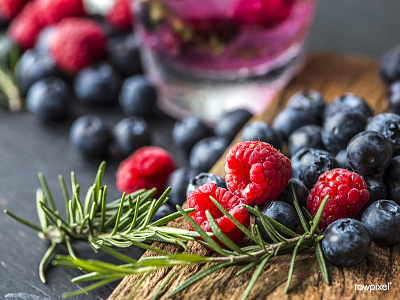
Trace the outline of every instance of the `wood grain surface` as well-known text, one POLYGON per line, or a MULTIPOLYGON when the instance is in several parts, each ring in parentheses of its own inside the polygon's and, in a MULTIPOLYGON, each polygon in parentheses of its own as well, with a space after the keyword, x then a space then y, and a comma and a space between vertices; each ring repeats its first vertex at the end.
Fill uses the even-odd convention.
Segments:
MULTIPOLYGON (((373 244, 370 252, 365 261, 355 266, 342 268, 328 264, 331 285, 327 285, 323 282, 312 250, 304 251, 297 256, 289 294, 284 292, 291 255, 285 255, 272 258, 264 269, 248 299, 400 299, 400 281, 398 275, 400 271, 400 245, 389 247, 381 247, 373 244), (362 291, 358 285, 374 285, 377 289, 387 285, 388 290, 362 291)), ((365 98, 375 113, 381 112, 387 109, 386 96, 387 88, 380 78, 378 71, 378 61, 364 57, 342 56, 329 53, 316 53, 309 56, 303 69, 298 76, 293 79, 272 104, 260 115, 250 121, 261 120, 271 123, 278 112, 285 106, 287 101, 294 93, 306 89, 313 89, 321 92, 328 102, 340 95, 346 93, 355 93, 365 98)), ((255 269, 248 271, 240 276, 234 275, 240 268, 234 265, 214 273, 177 295, 172 299, 240 299, 255 269)), ((153 293, 174 269, 164 269, 156 272, 147 278, 135 295, 133 299, 151 299, 153 293)), ((207 267, 207 265, 196 265, 187 267, 177 273, 163 291, 161 299, 165 299, 166 295, 191 275, 207 267)), ((109 300, 125 300, 141 276, 127 276, 118 286, 110 296, 109 300)), ((189 242, 188 246, 189 252, 204 255, 218 255, 210 253, 198 244, 189 242)), ((224 176, 225 154, 210 171, 216 175, 224 176)), ((157 243, 153 245, 165 251, 175 252, 184 250, 176 246, 157 243)), ((182 218, 172 222, 171 226, 183 228, 189 228, 182 218)), ((146 252, 144 256, 152 256, 152 253, 146 252)), ((233 143, 240 141, 238 136, 233 143)))

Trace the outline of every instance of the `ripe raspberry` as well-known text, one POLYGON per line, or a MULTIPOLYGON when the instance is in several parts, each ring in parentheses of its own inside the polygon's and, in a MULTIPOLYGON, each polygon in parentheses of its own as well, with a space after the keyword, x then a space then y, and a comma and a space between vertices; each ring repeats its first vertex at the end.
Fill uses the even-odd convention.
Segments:
POLYGON ((123 31, 129 31, 133 29, 133 14, 131 10, 131 1, 129 0, 117 0, 112 8, 107 15, 106 18, 110 24, 118 30, 123 31))
POLYGON ((41 12, 41 16, 40 21, 43 27, 54 24, 65 18, 70 17, 82 17, 86 15, 84 8, 82 0, 35 0, 36 5, 41 12))
POLYGON ((252 205, 264 204, 269 201, 276 198, 283 190, 291 177, 292 173, 291 163, 289 159, 269 144, 265 142, 255 141, 251 142, 247 141, 238 144, 231 148, 226 158, 226 163, 225 167, 227 184, 229 189, 239 196, 244 198, 252 205))
POLYGON ((29 0, 0 0, 0 18, 4 21, 8 22, 15 18, 20 11, 21 11, 23 7, 29 0))
POLYGON ((157 188, 156 196, 161 196, 169 175, 175 170, 175 164, 172 156, 168 152, 161 148, 154 146, 145 146, 136 151, 130 156, 121 162, 116 173, 116 185, 119 190, 128 194, 142 188, 149 189, 154 187, 157 188))
POLYGON ((18 15, 12 22, 9 27, 8 31, 8 35, 12 41, 16 43, 25 50, 33 47, 36 41, 37 37, 39 33, 43 28, 40 22, 41 14, 36 5, 35 4, 35 0, 31 2, 27 3, 18 15))
POLYGON ((102 57, 105 53, 107 41, 106 35, 101 26, 93 21, 87 19, 71 18, 66 18, 58 23, 55 30, 52 41, 50 43, 50 51, 59 67, 66 72, 73 74, 90 65, 102 57))
POLYGON ((272 27, 280 23, 286 19, 289 15, 296 0, 240 0, 234 10, 234 20, 240 25, 262 25, 266 27, 272 27))
POLYGON ((315 215, 322 201, 326 195, 330 195, 328 201, 319 224, 319 228, 323 229, 335 221, 342 218, 353 218, 369 199, 369 193, 365 181, 357 174, 345 169, 337 168, 325 172, 319 176, 318 180, 307 199, 307 206, 312 216, 315 215))
MULTIPOLYGON (((203 230, 207 232, 212 232, 206 214, 206 210, 208 210, 214 218, 220 228, 233 242, 238 243, 243 239, 244 233, 217 208, 214 203, 210 199, 210 195, 214 198, 238 221, 248 229, 250 222, 250 213, 241 205, 249 203, 244 199, 237 196, 224 188, 219 187, 218 188, 214 182, 210 182, 201 186, 189 194, 187 201, 188 208, 195 208, 196 211, 189 214, 203 230)), ((226 246, 214 236, 213 239, 224 248, 226 246)), ((191 230, 194 229, 190 226, 191 230)))

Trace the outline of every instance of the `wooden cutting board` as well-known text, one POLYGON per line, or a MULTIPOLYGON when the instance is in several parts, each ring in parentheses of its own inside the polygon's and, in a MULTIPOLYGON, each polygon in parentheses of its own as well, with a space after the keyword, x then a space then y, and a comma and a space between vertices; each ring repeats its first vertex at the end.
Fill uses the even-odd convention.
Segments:
MULTIPOLYGON (((380 247, 373 244, 370 252, 365 261, 355 266, 342 268, 328 264, 331 286, 326 285, 322 280, 314 255, 314 251, 304 251, 297 256, 290 291, 287 295, 284 292, 291 256, 287 255, 275 257, 268 262, 251 293, 248 299, 400 299, 400 245, 389 247, 380 247), (371 285, 380 290, 370 291, 360 290, 358 285, 371 285), (381 290, 387 284, 388 290, 381 290)), ((351 92, 364 97, 376 114, 387 109, 387 104, 386 100, 387 88, 380 78, 378 71, 379 61, 370 58, 354 56, 343 56, 331 53, 317 53, 309 56, 306 61, 304 68, 297 77, 293 79, 277 98, 263 113, 252 120, 262 120, 271 123, 278 112, 285 106, 287 101, 294 93, 306 89, 313 89, 321 92, 328 102, 341 94, 351 92)), ((240 268, 233 266, 212 274, 176 296, 172 299, 240 299, 255 269, 253 269, 239 276, 234 275, 240 268)), ((147 278, 133 299, 151 299, 152 293, 174 269, 164 269, 156 272, 147 278)), ((162 300, 174 288, 190 276, 208 265, 196 265, 185 268, 173 277, 162 293, 162 300)), ((128 276, 121 282, 110 296, 108 300, 125 299, 141 277, 137 276, 128 276)), ((211 255, 203 247, 196 243, 188 243, 189 252, 204 255, 211 255)), ((212 173, 224 177, 225 154, 212 169, 212 173)), ((184 250, 176 246, 156 243, 154 245, 165 251, 175 252, 184 250)), ((173 222, 171 226, 183 228, 188 228, 185 220, 181 218, 173 222)), ((146 251, 145 256, 154 255, 146 251)), ((239 135, 233 143, 239 142, 239 135)))

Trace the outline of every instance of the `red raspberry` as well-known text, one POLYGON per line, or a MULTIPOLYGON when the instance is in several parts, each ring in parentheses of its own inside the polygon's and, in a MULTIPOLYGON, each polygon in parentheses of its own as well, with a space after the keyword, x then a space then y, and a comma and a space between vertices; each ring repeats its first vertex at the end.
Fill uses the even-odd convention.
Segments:
POLYGON ((74 74, 83 68, 90 65, 101 58, 105 53, 107 41, 106 35, 101 26, 93 21, 87 19, 71 18, 66 18, 59 22, 56 27, 50 46, 50 50, 58 66, 63 70, 68 73, 74 74))
POLYGON ((133 14, 131 10, 131 1, 129 0, 117 0, 112 8, 107 15, 106 18, 110 24, 118 30, 123 31, 129 31, 133 29, 133 14))
POLYGON ((336 220, 343 218, 353 218, 369 199, 369 193, 365 182, 358 174, 344 169, 337 168, 325 172, 320 175, 318 180, 307 199, 307 206, 312 216, 315 216, 320 204, 326 195, 330 195, 328 201, 319 224, 319 228, 323 229, 336 220))
POLYGON ((154 146, 145 146, 136 151, 130 156, 121 162, 116 173, 116 185, 119 190, 128 194, 143 188, 148 189, 155 187, 157 190, 156 197, 161 195, 167 181, 168 177, 175 169, 175 164, 172 156, 162 148, 154 146))
POLYGON ((86 15, 84 8, 82 0, 36 0, 36 5, 41 12, 41 17, 40 21, 43 27, 53 24, 57 23, 61 20, 68 17, 82 17, 86 15))
POLYGON ((35 0, 31 2, 27 3, 21 11, 9 26, 8 35, 12 41, 16 43, 25 50, 33 47, 36 41, 38 34, 42 30, 42 26, 40 22, 41 14, 36 5, 35 4, 35 0))
MULTIPOLYGON (((248 229, 250 222, 250 213, 242 206, 249 203, 246 200, 235 195, 224 188, 218 187, 212 182, 210 182, 201 186, 188 195, 187 202, 189 208, 195 208, 196 211, 189 214, 203 230, 207 232, 212 232, 206 214, 206 210, 208 210, 214 218, 220 228, 233 242, 238 243, 244 238, 244 233, 216 207, 214 203, 210 199, 210 195, 214 198, 239 222, 248 229)), ((212 238, 223 247, 226 246, 215 236, 212 238)), ((191 230, 194 229, 190 226, 191 230)))
POLYGON ((240 0, 234 10, 234 20, 240 25, 261 25, 269 28, 274 26, 280 23, 286 19, 289 15, 292 9, 293 5, 296 0, 240 0))
POLYGON ((277 197, 284 189, 292 175, 291 163, 289 159, 269 144, 264 142, 257 141, 247 142, 237 144, 231 148, 226 158, 226 163, 225 167, 227 184, 229 189, 239 196, 247 200, 252 205, 264 204, 269 201, 277 197))
POLYGON ((15 18, 20 11, 21 11, 23 7, 29 0, 0 0, 0 18, 5 21, 8 22, 15 18))

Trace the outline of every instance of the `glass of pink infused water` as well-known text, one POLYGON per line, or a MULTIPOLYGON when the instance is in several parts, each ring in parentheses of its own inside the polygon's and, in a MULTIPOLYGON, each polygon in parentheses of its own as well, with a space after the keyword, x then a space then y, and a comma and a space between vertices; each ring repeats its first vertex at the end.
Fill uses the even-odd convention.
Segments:
POLYGON ((181 118, 189 114, 195 114, 210 122, 214 122, 227 111, 244 107, 256 115, 262 112, 276 95, 301 67, 304 55, 304 48, 315 11, 316 0, 133 0, 133 9, 135 16, 135 29, 142 43, 142 58, 145 70, 150 79, 154 81, 159 88, 161 109, 174 117, 181 118))

